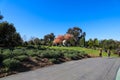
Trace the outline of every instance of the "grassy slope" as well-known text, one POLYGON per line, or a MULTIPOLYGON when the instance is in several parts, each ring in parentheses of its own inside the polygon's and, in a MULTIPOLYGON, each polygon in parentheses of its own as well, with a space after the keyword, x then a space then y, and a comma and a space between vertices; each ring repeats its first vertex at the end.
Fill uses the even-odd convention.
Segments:
MULTIPOLYGON (((88 54, 92 56, 99 56, 99 50, 95 50, 86 48, 76 47, 58 47, 54 46, 49 48, 58 49, 66 49, 73 50, 84 51, 88 54)), ((107 57, 107 53, 103 52, 103 56, 106 57, 107 57)), ((113 54, 110 55, 113 57, 117 57, 117 55, 113 54)))

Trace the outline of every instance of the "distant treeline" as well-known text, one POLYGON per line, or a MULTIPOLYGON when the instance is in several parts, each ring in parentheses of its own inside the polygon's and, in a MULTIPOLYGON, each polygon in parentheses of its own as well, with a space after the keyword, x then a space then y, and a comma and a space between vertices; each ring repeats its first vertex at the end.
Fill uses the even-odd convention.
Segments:
POLYGON ((65 32, 67 33, 57 36, 56 37, 54 33, 51 33, 43 36, 45 37, 42 39, 36 38, 32 38, 28 41, 24 41, 21 36, 16 30, 15 26, 12 24, 6 21, 2 21, 3 17, 4 16, 0 15, 0 47, 6 47, 10 48, 8 47, 24 46, 36 45, 41 46, 41 45, 50 46, 56 45, 56 46, 78 46, 83 47, 97 49, 95 48, 109 49, 113 50, 118 49, 120 48, 120 41, 117 41, 112 39, 106 40, 108 39, 100 40, 96 39, 98 38, 92 39, 90 39, 86 41, 85 36, 86 36, 86 32, 83 32, 81 28, 77 27, 70 28, 65 32), (64 45, 63 45, 63 41, 64 41, 64 45))

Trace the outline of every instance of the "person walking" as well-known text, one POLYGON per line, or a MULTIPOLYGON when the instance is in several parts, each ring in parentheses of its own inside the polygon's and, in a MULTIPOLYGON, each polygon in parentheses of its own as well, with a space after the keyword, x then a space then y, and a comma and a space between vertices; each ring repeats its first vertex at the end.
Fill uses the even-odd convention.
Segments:
POLYGON ((107 52, 108 53, 108 57, 112 56, 111 55, 111 52, 109 48, 107 52))
POLYGON ((118 55, 120 58, 120 51, 118 51, 118 55))
POLYGON ((100 47, 99 53, 99 57, 102 57, 102 49, 100 47))

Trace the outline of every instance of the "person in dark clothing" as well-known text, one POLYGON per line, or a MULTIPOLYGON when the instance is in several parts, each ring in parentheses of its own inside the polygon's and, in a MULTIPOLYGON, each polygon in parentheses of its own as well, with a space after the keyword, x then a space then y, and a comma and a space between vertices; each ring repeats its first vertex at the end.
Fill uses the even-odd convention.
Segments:
POLYGON ((108 53, 108 57, 112 56, 111 55, 111 52, 109 48, 107 52, 108 53))
POLYGON ((120 58, 120 51, 118 51, 118 54, 120 58))
POLYGON ((102 57, 102 49, 100 49, 99 54, 100 57, 102 57))

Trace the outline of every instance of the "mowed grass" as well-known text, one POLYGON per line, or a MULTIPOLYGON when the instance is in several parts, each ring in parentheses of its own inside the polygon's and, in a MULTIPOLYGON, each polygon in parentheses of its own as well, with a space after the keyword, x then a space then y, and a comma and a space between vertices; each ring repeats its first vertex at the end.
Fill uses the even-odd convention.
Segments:
MULTIPOLYGON (((64 49, 71 50, 83 51, 91 56, 96 57, 100 56, 99 55, 99 49, 93 50, 95 49, 91 49, 79 47, 61 47, 53 46, 49 48, 54 49, 62 49, 60 50, 64 49)), ((107 53, 103 51, 102 55, 103 57, 107 57, 108 56, 107 53)), ((111 53, 111 57, 118 57, 118 55, 111 53)))

